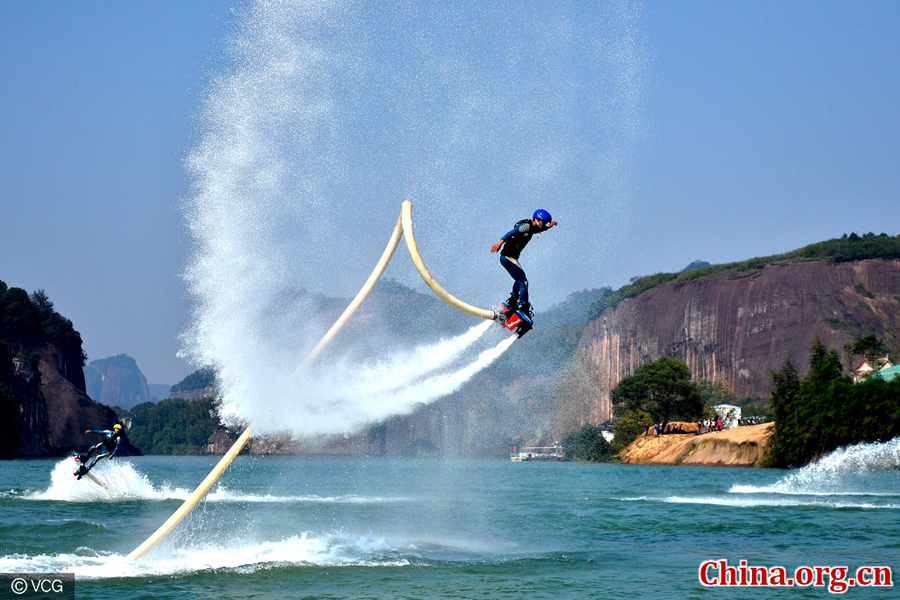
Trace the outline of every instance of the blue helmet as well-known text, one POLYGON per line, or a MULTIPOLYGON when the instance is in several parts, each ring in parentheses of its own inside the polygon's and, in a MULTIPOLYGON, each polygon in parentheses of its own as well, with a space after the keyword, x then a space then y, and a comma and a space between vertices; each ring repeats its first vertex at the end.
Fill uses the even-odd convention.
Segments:
POLYGON ((553 220, 549 212, 543 209, 539 209, 533 213, 533 220, 540 220, 549 223, 553 220))

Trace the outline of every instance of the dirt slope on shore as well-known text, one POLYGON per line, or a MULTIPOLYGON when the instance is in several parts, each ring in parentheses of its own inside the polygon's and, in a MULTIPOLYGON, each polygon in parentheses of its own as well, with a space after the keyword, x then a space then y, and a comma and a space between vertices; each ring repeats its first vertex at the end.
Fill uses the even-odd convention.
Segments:
POLYGON ((658 436, 649 436, 643 435, 624 450, 621 456, 622 462, 632 464, 654 464, 751 467, 758 466, 764 455, 766 446, 772 433, 773 422, 760 425, 740 427, 725 431, 700 435, 690 434, 674 434, 658 436))

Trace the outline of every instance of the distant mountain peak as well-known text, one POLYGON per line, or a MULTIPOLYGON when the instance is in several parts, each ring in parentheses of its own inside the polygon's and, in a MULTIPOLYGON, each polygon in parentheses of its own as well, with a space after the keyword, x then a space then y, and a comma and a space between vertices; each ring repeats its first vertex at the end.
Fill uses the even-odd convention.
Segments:
POLYGON ((118 406, 122 408, 130 408, 138 404, 150 401, 149 391, 147 381, 134 359, 126 354, 119 354, 105 358, 92 361, 84 367, 87 393, 94 400, 107 406, 118 406))

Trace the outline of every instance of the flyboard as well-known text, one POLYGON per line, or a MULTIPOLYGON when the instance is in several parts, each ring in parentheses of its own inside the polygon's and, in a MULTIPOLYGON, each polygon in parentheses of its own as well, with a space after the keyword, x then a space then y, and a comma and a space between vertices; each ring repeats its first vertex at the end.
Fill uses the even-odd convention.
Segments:
POLYGON ((74 457, 75 462, 80 465, 74 473, 78 480, 82 480, 82 477, 86 477, 101 487, 106 488, 106 484, 89 472, 96 463, 96 459, 93 465, 88 466, 86 458, 84 454, 79 454, 74 457))
POLYGON ((104 489, 108 486, 92 474, 88 473, 84 475, 92 481, 104 489))
POLYGON ((520 338, 533 328, 533 319, 531 315, 519 309, 514 309, 508 302, 503 302, 500 307, 498 314, 498 320, 501 325, 513 332, 520 338))
MULTIPOLYGON (((522 318, 528 318, 523 314, 515 318, 517 314, 501 316, 501 312, 479 308, 457 299, 438 284, 425 265, 415 243, 411 216, 412 204, 407 200, 402 203, 401 213, 384 253, 364 285, 342 314, 294 373, 298 374, 311 365, 328 344, 337 334, 367 296, 386 268, 403 236, 417 271, 431 290, 443 301, 462 312, 488 320, 497 320, 505 327, 521 337, 533 324, 529 318, 527 329, 518 329, 522 318)), ((163 539, 194 507, 215 483, 248 442, 252 431, 248 427, 193 493, 158 530, 126 557, 132 560, 139 559, 163 539)))

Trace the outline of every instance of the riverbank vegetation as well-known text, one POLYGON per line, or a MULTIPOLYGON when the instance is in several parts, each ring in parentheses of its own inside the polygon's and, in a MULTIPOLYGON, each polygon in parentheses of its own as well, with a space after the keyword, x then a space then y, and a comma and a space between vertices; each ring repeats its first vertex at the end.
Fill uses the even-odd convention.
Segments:
POLYGON ((565 434, 560 443, 565 451, 567 460, 602 462, 610 462, 616 458, 610 443, 603 436, 603 428, 586 423, 581 429, 565 434))
POLYGON ((700 386, 696 383, 691 382, 691 372, 685 363, 677 359, 663 356, 652 363, 638 367, 633 375, 624 378, 609 392, 616 423, 615 433, 612 443, 614 449, 619 452, 655 423, 666 425, 672 420, 695 421, 702 418, 704 406, 700 386))
POLYGON ((130 442, 145 455, 197 455, 204 454, 210 437, 216 430, 222 427, 214 407, 214 398, 207 398, 191 402, 178 398, 170 398, 155 404, 148 402, 137 405, 130 411, 117 409, 118 418, 131 424, 127 434, 130 442))
POLYGON ((828 350, 817 337, 813 343, 808 372, 802 379, 791 357, 786 360, 781 369, 772 375, 774 387, 772 406, 776 422, 775 431, 764 465, 774 467, 798 467, 815 460, 839 447, 860 442, 886 441, 900 435, 900 377, 888 382, 878 377, 872 377, 860 383, 854 383, 850 377, 842 376, 842 365, 837 350, 828 350))

